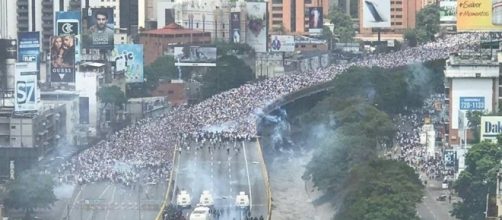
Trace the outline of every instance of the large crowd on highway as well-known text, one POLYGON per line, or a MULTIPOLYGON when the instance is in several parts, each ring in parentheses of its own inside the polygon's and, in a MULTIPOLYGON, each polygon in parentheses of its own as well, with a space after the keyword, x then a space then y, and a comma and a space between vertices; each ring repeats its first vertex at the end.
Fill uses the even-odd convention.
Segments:
POLYGON ((155 182, 166 178, 173 165, 173 154, 176 145, 189 139, 226 140, 248 140, 256 137, 258 119, 264 114, 265 108, 291 93, 329 81, 351 66, 376 66, 386 68, 398 67, 426 61, 447 58, 449 54, 479 41, 479 34, 464 33, 464 34, 449 35, 433 42, 385 54, 369 55, 357 61, 344 64, 334 64, 326 68, 308 72, 283 75, 260 81, 246 84, 234 89, 223 92, 192 106, 183 106, 175 107, 160 118, 142 120, 126 128, 111 135, 94 146, 75 156, 58 169, 61 181, 70 181, 82 184, 91 182, 110 181, 131 185, 139 180, 155 182))

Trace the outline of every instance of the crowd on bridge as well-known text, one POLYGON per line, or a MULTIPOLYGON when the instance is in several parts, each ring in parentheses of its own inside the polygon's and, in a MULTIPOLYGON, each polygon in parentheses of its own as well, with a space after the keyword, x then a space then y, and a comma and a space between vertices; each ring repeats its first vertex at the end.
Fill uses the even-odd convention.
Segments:
POLYGON ((319 69, 315 71, 283 75, 261 81, 249 83, 213 96, 193 106, 178 106, 159 118, 142 120, 126 128, 111 135, 94 146, 75 156, 58 169, 62 181, 70 181, 81 183, 104 181, 110 181, 131 185, 138 181, 159 181, 166 178, 173 165, 173 154, 176 145, 188 139, 197 140, 245 140, 256 138, 257 130, 257 121, 264 114, 264 109, 285 96, 294 92, 330 81, 351 66, 376 66, 386 68, 398 67, 431 60, 445 58, 451 53, 479 41, 480 34, 464 33, 465 34, 448 35, 433 42, 385 54, 369 55, 356 62, 332 65, 327 68, 319 69))

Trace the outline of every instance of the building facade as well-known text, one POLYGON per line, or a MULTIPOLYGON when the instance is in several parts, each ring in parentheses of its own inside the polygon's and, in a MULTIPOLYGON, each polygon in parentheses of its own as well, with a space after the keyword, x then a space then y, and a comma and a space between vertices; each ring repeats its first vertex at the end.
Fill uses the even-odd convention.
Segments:
POLYGON ((471 132, 467 127, 468 121, 465 114, 469 111, 478 111, 490 113, 490 112, 497 111, 501 93, 499 91, 502 87, 502 82, 500 81, 499 64, 495 58, 491 56, 489 51, 482 53, 470 51, 464 51, 452 56, 447 61, 445 73, 445 93, 448 112, 448 129, 445 133, 449 146, 457 146, 466 145, 471 139, 471 132))
POLYGON ((303 35, 308 34, 309 30, 309 21, 308 12, 309 8, 314 7, 320 7, 324 10, 322 11, 324 17, 328 16, 330 4, 330 0, 273 0, 268 2, 269 26, 268 24, 269 33, 276 33, 281 31, 288 33, 294 33, 303 35))
POLYGON ((41 99, 44 104, 53 105, 65 104, 66 116, 65 120, 66 124, 65 126, 66 130, 65 132, 67 134, 64 136, 66 143, 73 144, 71 145, 76 145, 77 135, 79 120, 79 97, 78 93, 71 91, 66 91, 58 90, 54 91, 41 91, 41 99))
POLYGON ((173 23, 160 29, 147 31, 141 33, 139 38, 140 44, 144 44, 144 64, 147 65, 153 63, 157 58, 162 56, 170 49, 177 45, 183 45, 187 44, 194 45, 202 45, 211 43, 211 33, 196 30, 192 30, 184 28, 177 24, 173 23))

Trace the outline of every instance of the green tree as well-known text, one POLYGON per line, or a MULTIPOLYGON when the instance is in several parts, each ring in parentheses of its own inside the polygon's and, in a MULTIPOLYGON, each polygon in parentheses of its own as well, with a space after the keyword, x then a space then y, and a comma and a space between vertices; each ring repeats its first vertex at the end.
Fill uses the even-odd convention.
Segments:
POLYGON ((502 159, 502 149, 501 144, 497 144, 486 142, 482 142, 472 146, 467 153, 465 160, 466 169, 460 173, 459 178, 454 182, 453 187, 462 200, 454 204, 452 215, 463 220, 471 220, 484 219, 484 214, 486 202, 486 195, 489 193, 493 195, 495 194, 496 186, 496 178, 498 170, 501 168, 500 162, 502 159))
POLYGON ((355 30, 351 19, 350 16, 342 12, 339 8, 335 7, 333 7, 329 14, 329 18, 331 19, 331 24, 334 24, 334 28, 333 33, 334 37, 339 39, 340 42, 353 42, 353 39, 355 35, 355 30))
POLYGON ((417 33, 421 32, 422 30, 425 34, 425 39, 419 39, 421 42, 424 41, 434 40, 434 35, 438 33, 440 29, 439 25, 440 21, 439 6, 435 4, 430 4, 425 7, 418 12, 416 16, 416 25, 417 33))
POLYGON ((7 185, 7 194, 5 200, 6 207, 12 209, 23 209, 25 212, 25 219, 30 219, 35 209, 42 208, 50 208, 57 200, 54 191, 54 183, 50 175, 36 173, 34 172, 27 172, 20 175, 13 181, 7 185))
POLYGON ((201 90, 205 99, 215 94, 234 88, 238 87, 244 84, 249 81, 254 79, 254 75, 250 67, 244 63, 244 61, 234 56, 224 55, 217 59, 217 66, 210 69, 207 73, 202 76, 202 86, 201 90))
POLYGON ((101 102, 106 104, 105 105, 111 104, 118 107, 127 102, 127 98, 126 98, 124 93, 118 86, 112 85, 114 86, 103 87, 98 90, 97 95, 101 102))
POLYGON ((420 219, 416 215, 416 205, 421 201, 423 194, 423 187, 417 175, 412 168, 403 162, 399 161, 377 159, 367 164, 355 166, 350 172, 344 185, 346 186, 345 191, 346 195, 339 210, 335 216, 335 219, 381 220, 396 219, 420 219))
MULTIPOLYGON (((163 56, 158 58, 152 63, 144 68, 145 86, 145 90, 154 90, 158 86, 159 80, 169 80, 178 78, 178 67, 175 66, 175 60, 173 56, 163 56)), ((188 68, 184 68, 180 67, 183 74, 182 77, 184 79, 188 79, 190 78, 189 74, 184 74, 190 72, 188 68)))

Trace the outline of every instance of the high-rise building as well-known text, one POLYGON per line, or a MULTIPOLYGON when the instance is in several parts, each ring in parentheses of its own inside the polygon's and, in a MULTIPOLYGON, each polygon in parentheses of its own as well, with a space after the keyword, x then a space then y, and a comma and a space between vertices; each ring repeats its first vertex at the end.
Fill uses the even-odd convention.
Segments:
POLYGON ((42 48, 43 52, 48 52, 49 48, 49 39, 53 34, 54 14, 56 11, 77 10, 80 8, 80 0, 5 0, 0 2, 0 38, 6 38, 17 39, 17 32, 28 32, 39 31, 41 34, 42 48))
POLYGON ((268 23, 269 33, 285 32, 289 33, 306 34, 308 33, 309 21, 308 10, 312 7, 321 7, 323 16, 326 17, 328 14, 330 5, 329 0, 273 0, 268 2, 268 8, 269 16, 268 23))

